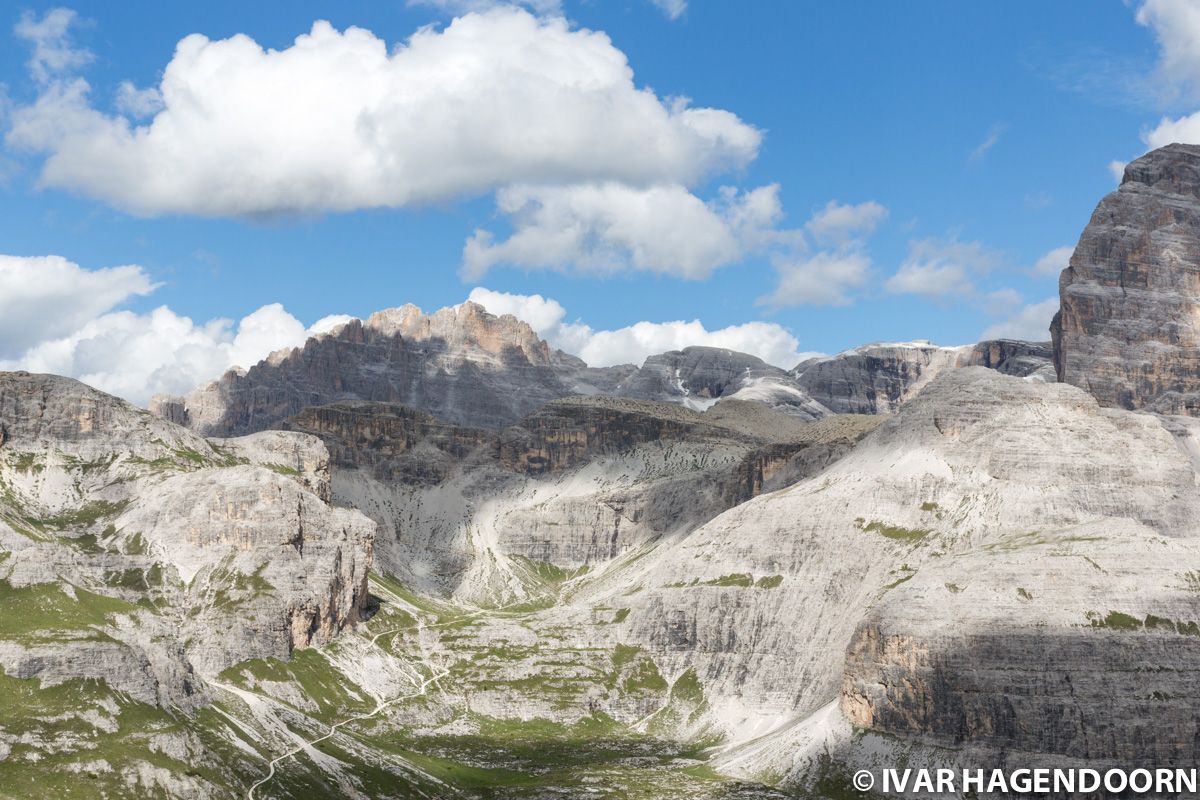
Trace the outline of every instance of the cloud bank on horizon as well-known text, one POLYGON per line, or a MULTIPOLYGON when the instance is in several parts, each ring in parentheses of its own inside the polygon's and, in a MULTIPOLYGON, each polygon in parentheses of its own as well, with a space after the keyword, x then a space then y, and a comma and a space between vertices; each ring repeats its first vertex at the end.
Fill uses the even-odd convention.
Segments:
POLYGON ((497 315, 510 314, 528 323, 536 333, 554 347, 578 356, 591 366, 601 367, 629 363, 640 364, 649 356, 690 346, 709 346, 748 353, 781 368, 790 369, 800 362, 819 353, 801 351, 799 340, 778 324, 754 321, 710 331, 698 320, 654 323, 641 322, 615 330, 596 330, 582 321, 568 322, 566 310, 558 301, 538 295, 524 295, 494 291, 476 286, 467 298, 497 315))
POLYGON ((143 405, 156 393, 182 393, 237 366, 250 367, 276 350, 300 345, 311 335, 326 331, 351 318, 346 315, 330 315, 307 327, 277 304, 265 305, 236 323, 224 318, 198 324, 163 305, 145 314, 114 309, 132 297, 151 294, 155 287, 141 266, 126 266, 89 270, 60 257, 0 256, 0 330, 0 370, 22 370, 71 376, 102 390, 143 405))
MULTIPOLYGON (((141 405, 158 393, 182 394, 232 368, 249 368, 277 350, 302 346, 309 337, 329 331, 353 318, 343 314, 328 315, 307 327, 278 303, 265 305, 238 321, 220 318, 198 324, 162 305, 143 315, 115 308, 132 297, 151 294, 156 287, 140 266, 126 266, 89 270, 60 257, 0 256, 0 283, 7 289, 0 297, 0 370, 23 370, 67 375, 141 405)), ((582 358, 593 367, 642 362, 647 356, 693 345, 720 347, 749 353, 786 369, 817 353, 801 352, 798 340, 779 324, 755 321, 710 331, 699 321, 642 322, 616 330, 597 330, 583 322, 568 322, 566 309, 557 301, 537 295, 521 295, 474 288, 468 298, 498 315, 510 314, 525 321, 551 345, 582 358)))

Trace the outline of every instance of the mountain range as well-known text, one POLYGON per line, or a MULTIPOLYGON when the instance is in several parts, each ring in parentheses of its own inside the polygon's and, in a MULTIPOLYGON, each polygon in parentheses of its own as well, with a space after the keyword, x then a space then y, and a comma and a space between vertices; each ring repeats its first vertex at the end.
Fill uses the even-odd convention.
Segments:
POLYGON ((1061 308, 1044 343, 1000 340, 951 348, 924 342, 872 344, 782 369, 738 352, 696 346, 601 370, 550 347, 525 323, 469 303, 427 314, 412 306, 380 311, 144 410, 63 377, 0 373, 0 648, 0 788, 12 796, 106 797, 751 798, 855 796, 851 774, 891 766, 1164 766, 1196 763, 1200 721, 1200 431, 1196 345, 1200 332, 1200 148, 1173 144, 1130 163, 1119 188, 1100 202, 1060 280, 1061 308))

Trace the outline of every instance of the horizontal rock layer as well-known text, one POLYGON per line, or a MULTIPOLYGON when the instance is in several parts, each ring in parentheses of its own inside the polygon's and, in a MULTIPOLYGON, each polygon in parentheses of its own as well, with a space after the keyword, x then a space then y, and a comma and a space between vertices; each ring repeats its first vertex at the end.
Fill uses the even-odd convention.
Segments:
POLYGON ((131 695, 165 704, 192 704, 206 677, 249 657, 286 657, 295 649, 324 643, 357 619, 366 599, 366 577, 371 564, 374 524, 357 512, 329 507, 329 456, 320 441, 297 433, 269 432, 237 440, 211 441, 69 379, 23 373, 0 373, 0 532, 0 585, 13 602, 60 610, 0 646, 6 674, 60 682, 73 677, 99 677, 131 695), (58 625, 75 632, 49 644, 41 626, 58 625))
POLYGON ((1067 267, 1059 277, 1060 311, 1052 323, 1055 362, 1059 380, 1081 387, 1105 405, 1132 409, 1149 408, 1166 413, 1195 414, 1200 407, 1200 325, 1196 311, 1200 292, 1200 146, 1173 144, 1148 153, 1126 166, 1121 186, 1100 201, 1082 235, 1067 267))

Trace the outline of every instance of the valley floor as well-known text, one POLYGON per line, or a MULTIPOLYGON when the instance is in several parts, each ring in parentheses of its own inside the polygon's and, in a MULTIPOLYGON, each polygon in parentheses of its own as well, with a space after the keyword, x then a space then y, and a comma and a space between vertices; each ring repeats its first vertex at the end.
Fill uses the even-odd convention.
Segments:
POLYGON ((707 765, 708 741, 681 743, 656 734, 656 719, 694 712, 701 701, 686 675, 670 686, 634 648, 558 648, 540 625, 537 608, 466 609, 416 596, 393 582, 375 575, 371 590, 379 605, 369 620, 327 647, 297 652, 289 662, 262 659, 228 669, 214 685, 222 693, 216 708, 225 724, 224 739, 234 735, 258 755, 260 776, 254 780, 254 759, 241 760, 247 800, 324 796, 430 798, 780 798, 789 796, 767 786, 724 778, 707 765), (615 691, 651 710, 632 724, 589 709, 588 695, 615 691), (550 707, 576 709, 573 722, 551 722, 538 711, 550 707), (532 645, 519 642, 538 632, 532 645))

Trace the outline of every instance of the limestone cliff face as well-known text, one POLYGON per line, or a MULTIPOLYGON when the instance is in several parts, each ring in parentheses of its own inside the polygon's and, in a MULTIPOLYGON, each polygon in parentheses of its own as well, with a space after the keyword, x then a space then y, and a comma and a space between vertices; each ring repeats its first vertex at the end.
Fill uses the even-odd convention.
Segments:
POLYGON ((1047 363, 1048 351, 1042 344, 1004 340, 957 348, 942 348, 931 344, 873 345, 805 363, 790 371, 771 366, 755 356, 720 348, 690 347, 648 357, 643 364, 595 368, 546 344, 527 324, 511 316, 495 316, 471 302, 426 315, 414 306, 385 310, 310 339, 303 347, 278 352, 248 370, 235 370, 183 397, 157 396, 151 402, 152 413, 208 436, 238 436, 271 428, 311 407, 359 402, 402 405, 453 425, 497 429, 511 425, 546 403, 569 396, 611 396, 674 403, 699 411, 732 400, 758 403, 802 420, 816 420, 833 413, 892 413, 944 367, 982 365, 1010 374, 1028 375, 1047 363))
POLYGON ((365 598, 375 525, 357 512, 329 507, 329 456, 317 439, 293 433, 269 432, 237 440, 211 441, 67 378, 0 372, 0 553, 0 590, 15 603, 39 596, 43 606, 58 607, 64 633, 47 640, 37 627, 10 637, 0 635, 0 663, 6 674, 55 682, 77 677, 100 678, 144 702, 189 706, 203 694, 205 680, 233 663, 256 657, 287 657, 294 649, 324 643, 357 620, 365 598))
POLYGON ((802 419, 817 419, 830 414, 829 410, 811 398, 787 371, 771 366, 755 356, 726 349, 696 346, 649 357, 637 371, 621 382, 615 393, 627 397, 681 403, 693 409, 702 410, 725 398, 759 402, 802 419))
POLYGON ((846 453, 878 420, 867 417, 833 417, 810 424, 755 403, 727 401, 703 414, 672 404, 606 397, 576 397, 550 403, 507 429, 492 431, 447 425, 412 409, 382 404, 341 404, 310 409, 283 424, 322 437, 333 455, 335 496, 366 511, 382 525, 377 548, 380 568, 425 588, 471 600, 506 601, 528 592, 523 582, 506 564, 512 557, 531 559, 567 569, 595 568, 672 533, 684 532, 734 505, 812 474, 846 453))
POLYGON ((1199 146, 1174 144, 1148 153, 1127 166, 1120 187, 1100 201, 1060 279, 1060 311, 1051 324, 1058 380, 1082 387, 1105 405, 1132 409, 1149 408, 1166 413, 1195 414, 1200 407, 1200 325, 1196 298, 1200 296, 1200 160, 1199 146))
MULTIPOLYGON (((494 428, 509 424, 543 403, 579 391, 598 390, 577 374, 587 371, 583 362, 550 348, 525 324, 508 315, 497 317, 472 302, 426 315, 412 305, 375 313, 365 321, 353 320, 331 333, 312 338, 303 347, 278 353, 243 372, 234 370, 183 398, 157 397, 152 403, 152 411, 209 436, 240 435, 266 429, 308 407, 344 400, 362 400, 404 404, 431 413, 448 422, 494 428)), ((601 370, 586 376, 605 387, 619 376, 601 370)))
POLYGON ((981 366, 1021 377, 1032 375, 1050 363, 1051 347, 1046 343, 1011 340, 991 340, 968 346, 940 347, 928 342, 867 345, 844 352, 832 357, 805 361, 793 369, 798 385, 816 401, 836 413, 892 413, 918 393, 926 384, 944 370, 968 366, 981 366))
POLYGON ((1192 703, 1200 641, 1192 632, 1200 616, 1191 574, 1200 564, 1194 521, 1200 506, 1191 457, 1178 442, 1192 431, 1167 428, 1154 416, 1100 408, 1090 396, 1068 385, 1021 380, 977 367, 945 371, 846 456, 815 476, 727 511, 657 555, 603 599, 631 608, 621 636, 655 654, 665 675, 691 669, 701 680, 713 722, 738 740, 824 718, 839 700, 841 717, 863 729, 901 738, 909 748, 922 741, 988 749, 988 764, 1014 750, 1095 760, 1126 757, 1145 765, 1160 753, 1190 758, 1196 709, 1192 703))
POLYGON ((443 422, 431 415, 406 406, 384 403, 352 402, 308 408, 293 418, 279 422, 281 428, 310 434, 323 440, 331 455, 335 469, 361 469, 386 482, 416 486, 437 484, 448 477, 461 460, 482 447, 494 447, 496 432, 443 422))

